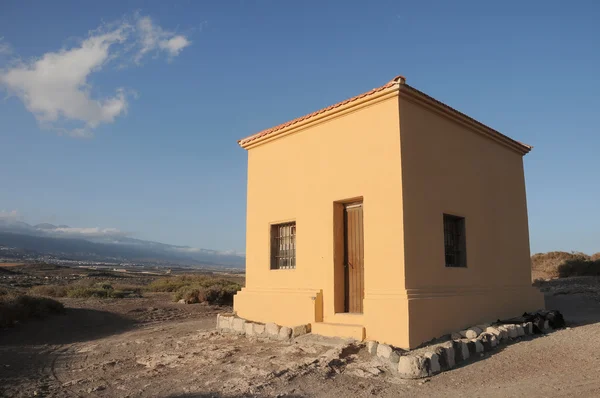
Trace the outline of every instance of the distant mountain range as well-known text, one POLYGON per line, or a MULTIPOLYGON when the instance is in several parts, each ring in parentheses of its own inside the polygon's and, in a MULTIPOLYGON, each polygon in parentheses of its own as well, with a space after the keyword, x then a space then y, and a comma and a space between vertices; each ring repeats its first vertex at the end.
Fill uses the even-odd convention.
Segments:
MULTIPOLYGON (((168 265, 242 267, 246 264, 244 256, 234 252, 225 252, 159 243, 131 238, 114 229, 82 228, 73 228, 66 225, 56 225, 45 223, 33 225, 20 221, 0 219, 0 247, 10 248, 36 254, 40 256, 50 256, 54 258, 68 260, 122 262, 146 264, 168 265)), ((8 249, 4 249, 5 255, 8 249)))

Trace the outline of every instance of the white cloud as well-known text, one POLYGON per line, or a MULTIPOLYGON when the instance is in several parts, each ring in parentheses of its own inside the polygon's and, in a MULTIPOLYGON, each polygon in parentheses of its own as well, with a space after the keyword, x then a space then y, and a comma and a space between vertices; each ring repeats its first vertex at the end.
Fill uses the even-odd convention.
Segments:
POLYGON ((160 48, 164 49, 164 50, 168 51, 171 56, 177 56, 183 49, 192 43, 185 37, 180 35, 165 41, 161 41, 159 44, 160 48))
POLYGON ((221 254, 232 255, 244 257, 245 256, 245 252, 243 251, 230 250, 226 250, 226 251, 221 252, 221 254))
POLYGON ((26 107, 43 125, 48 124, 61 130, 60 126, 53 124, 65 119, 83 123, 82 127, 74 128, 72 135, 87 135, 100 124, 113 122, 115 118, 126 111, 127 103, 123 90, 119 88, 114 96, 100 99, 92 99, 87 79, 91 73, 99 70, 108 59, 110 46, 126 39, 123 30, 119 29, 102 35, 93 36, 83 41, 79 47, 54 53, 46 53, 38 60, 12 68, 0 75, 0 80, 9 90, 20 98, 26 107))
POLYGON ((12 49, 10 45, 5 41, 4 37, 0 37, 0 55, 8 55, 12 53, 12 49))
POLYGON ((104 228, 104 229, 96 227, 87 228, 65 227, 60 227, 50 230, 53 232, 58 234, 71 235, 77 235, 87 237, 108 237, 127 236, 128 234, 115 228, 104 228))
POLYGON ((217 255, 232 255, 244 257, 246 253, 233 250, 229 250, 221 251, 204 249, 192 247, 187 247, 179 246, 177 247, 172 247, 171 250, 182 253, 201 253, 217 255))
POLYGON ((202 249, 190 247, 174 247, 171 249, 178 252, 189 253, 197 253, 202 251, 202 249))
POLYGON ((136 25, 136 31, 139 36, 140 47, 134 60, 139 63, 145 54, 155 51, 166 51, 169 57, 175 57, 186 47, 192 44, 184 35, 176 35, 172 32, 166 31, 159 26, 154 24, 150 17, 138 17, 136 25))
MULTIPOLYGON (((135 15, 133 25, 123 21, 117 24, 105 25, 90 33, 89 37, 72 48, 46 53, 40 57, 29 61, 21 61, 9 68, 0 71, 0 83, 10 93, 21 99, 25 106, 36 118, 42 127, 53 129, 61 134, 82 137, 92 135, 94 129, 101 124, 112 123, 118 117, 126 114, 128 106, 128 91, 121 87, 116 89, 113 95, 105 96, 94 95, 92 86, 89 81, 90 75, 100 72, 105 66, 116 59, 124 60, 133 59, 138 66, 144 56, 151 53, 165 53, 171 59, 179 54, 190 42, 185 36, 164 30, 149 18, 135 15)), ((0 40, 0 52, 4 42, 0 40)))
POLYGON ((0 220, 7 221, 16 221, 20 219, 20 215, 18 211, 16 210, 7 211, 5 210, 1 210, 0 213, 0 220))

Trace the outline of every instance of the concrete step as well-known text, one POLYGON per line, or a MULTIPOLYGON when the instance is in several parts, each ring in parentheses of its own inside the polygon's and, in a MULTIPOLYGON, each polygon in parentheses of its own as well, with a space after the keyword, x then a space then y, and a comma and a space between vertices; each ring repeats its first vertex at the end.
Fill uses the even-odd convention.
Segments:
POLYGON ((311 324, 311 333, 331 337, 335 337, 350 338, 355 339, 360 341, 364 340, 365 336, 365 329, 362 325, 352 324, 346 324, 322 322, 316 322, 311 324))

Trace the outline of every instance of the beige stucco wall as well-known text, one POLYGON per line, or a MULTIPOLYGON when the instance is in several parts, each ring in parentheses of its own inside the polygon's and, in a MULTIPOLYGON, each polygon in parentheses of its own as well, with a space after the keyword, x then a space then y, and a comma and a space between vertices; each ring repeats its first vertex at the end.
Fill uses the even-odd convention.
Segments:
POLYGON ((406 283, 409 300, 410 336, 411 346, 467 326, 500 318, 519 315, 526 310, 533 310, 543 307, 542 295, 531 287, 531 273, 527 213, 522 155, 478 133, 432 108, 415 103, 410 96, 401 94, 400 100, 406 283), (445 268, 443 225, 443 213, 466 217, 467 268, 445 268))
POLYGON ((234 306, 239 315, 257 321, 274 322, 289 326, 316 321, 322 300, 322 317, 325 322, 363 324, 366 328, 368 338, 408 343, 407 304, 404 292, 402 201, 398 100, 397 93, 379 102, 356 108, 346 114, 250 149, 248 153, 248 191, 246 259, 247 287, 236 295, 234 306), (334 314, 334 202, 360 197, 364 200, 364 243, 365 289, 364 315, 348 317, 334 314), (297 226, 297 265, 295 270, 270 270, 269 224, 295 219, 297 226))
POLYGON ((366 338, 411 349, 425 341, 465 327, 543 307, 542 295, 531 287, 527 215, 522 155, 442 113, 412 101, 406 86, 325 113, 323 120, 316 117, 288 129, 279 137, 248 145, 246 287, 234 297, 234 308, 241 317, 260 322, 274 322, 289 326, 307 323, 356 324, 365 326, 366 338), (336 314, 336 268, 340 266, 341 246, 334 244, 334 234, 339 232, 340 207, 334 203, 362 197, 364 209, 364 260, 365 294, 363 315, 336 314), (297 264, 295 270, 270 270, 270 224, 292 220, 297 224, 297 264), (445 268, 444 260, 443 212, 466 217, 467 268, 445 268))

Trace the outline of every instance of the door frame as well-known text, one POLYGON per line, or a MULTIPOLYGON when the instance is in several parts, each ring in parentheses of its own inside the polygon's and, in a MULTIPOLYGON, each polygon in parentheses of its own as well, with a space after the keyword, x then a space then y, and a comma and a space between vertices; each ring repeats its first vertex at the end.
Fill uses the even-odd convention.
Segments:
MULTIPOLYGON (((346 206, 354 204, 362 204, 363 210, 363 240, 364 238, 364 201, 362 196, 360 196, 333 202, 333 242, 334 260, 333 269, 334 273, 333 293, 334 313, 340 313, 355 314, 349 313, 346 309, 346 272, 345 268, 346 254, 345 232, 346 228, 345 221, 345 210, 346 206)), ((363 256, 363 284, 364 282, 364 254, 363 256)))

